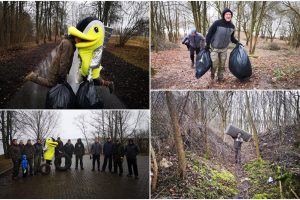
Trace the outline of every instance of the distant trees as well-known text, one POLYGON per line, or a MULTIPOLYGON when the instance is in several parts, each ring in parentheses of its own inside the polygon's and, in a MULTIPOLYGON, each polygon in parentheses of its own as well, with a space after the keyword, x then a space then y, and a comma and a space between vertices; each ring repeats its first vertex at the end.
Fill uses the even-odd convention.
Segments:
POLYGON ((147 2, 122 2, 122 11, 119 16, 120 18, 120 23, 117 30, 115 31, 118 33, 119 37, 119 41, 118 46, 123 47, 132 37, 147 34, 149 33, 149 21, 148 17, 149 7, 149 3, 147 2))
POLYGON ((8 48, 16 46, 20 46, 22 42, 23 42, 30 37, 33 30, 33 25, 31 21, 30 16, 24 9, 27 3, 28 2, 6 1, 2 1, 4 2, 0 2, 0 27, 1 25, 0 34, 0 47, 3 47, 8 48))
POLYGON ((189 27, 196 27, 197 31, 206 35, 209 27, 216 19, 221 18, 222 11, 226 7, 230 8, 233 12, 233 22, 236 28, 236 36, 240 41, 242 31, 246 37, 246 45, 248 46, 250 54, 254 54, 259 36, 267 40, 270 39, 272 43, 275 37, 287 40, 291 47, 299 47, 300 45, 299 37, 300 23, 300 3, 287 1, 280 2, 256 1, 251 2, 247 1, 241 1, 233 2, 227 1, 221 2, 217 1, 209 2, 199 2, 195 1, 183 2, 151 2, 151 34, 154 50, 157 51, 158 41, 161 40, 167 40, 170 42, 177 43, 176 38, 179 38, 182 33, 186 34, 189 27), (177 31, 178 29, 182 32, 177 31))

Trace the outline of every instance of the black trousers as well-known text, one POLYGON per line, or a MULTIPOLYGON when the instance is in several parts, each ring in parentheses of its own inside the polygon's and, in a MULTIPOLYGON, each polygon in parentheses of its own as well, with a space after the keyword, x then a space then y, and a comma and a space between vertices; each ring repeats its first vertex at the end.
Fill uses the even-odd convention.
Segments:
POLYGON ((133 167, 134 174, 135 176, 139 176, 138 175, 137 160, 135 159, 128 159, 127 157, 127 162, 129 174, 132 175, 132 169, 133 167))
POLYGON ((20 162, 18 159, 17 161, 13 161, 13 175, 11 176, 16 177, 19 175, 20 162))
POLYGON ((122 159, 118 158, 119 159, 114 159, 114 173, 117 173, 118 171, 118 167, 119 169, 119 174, 122 174, 123 172, 122 159))
POLYGON ((97 166, 99 170, 100 168, 100 155, 97 155, 93 154, 93 169, 95 169, 95 161, 97 161, 97 166))
POLYGON ((107 159, 109 162, 109 166, 108 166, 110 173, 112 170, 112 155, 105 155, 104 158, 103 167, 102 165, 102 170, 105 171, 107 163, 107 159))
POLYGON ((77 156, 76 154, 76 164, 75 168, 78 168, 78 160, 80 160, 80 165, 82 169, 83 167, 83 156, 77 156))
POLYGON ((29 170, 30 175, 32 175, 34 171, 33 164, 33 158, 29 159, 26 160, 28 160, 29 170))
POLYGON ((193 64, 194 62, 194 55, 196 51, 196 55, 200 52, 200 48, 194 48, 190 46, 189 49, 190 53, 190 57, 193 64))

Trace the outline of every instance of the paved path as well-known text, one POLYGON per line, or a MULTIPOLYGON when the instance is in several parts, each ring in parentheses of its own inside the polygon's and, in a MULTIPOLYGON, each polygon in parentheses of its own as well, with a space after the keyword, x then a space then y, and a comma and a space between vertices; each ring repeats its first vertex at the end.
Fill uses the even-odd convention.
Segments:
MULTIPOLYGON (((126 176, 128 172, 126 159, 123 163, 124 173, 122 177, 108 172, 105 173, 96 171, 92 173, 92 160, 89 159, 89 156, 84 156, 84 170, 75 170, 74 156, 72 161, 73 163, 71 169, 65 172, 55 171, 53 168, 49 176, 44 176, 41 175, 24 178, 21 177, 15 181, 11 179, 11 173, 6 173, 0 176, 0 199, 5 198, 45 198, 49 199, 64 198, 73 199, 71 198, 84 199, 95 198, 99 199, 104 198, 141 198, 139 199, 149 198, 149 156, 139 156, 138 161, 139 179, 130 178, 126 176)), ((101 167, 103 162, 103 158, 101 155, 101 167)))

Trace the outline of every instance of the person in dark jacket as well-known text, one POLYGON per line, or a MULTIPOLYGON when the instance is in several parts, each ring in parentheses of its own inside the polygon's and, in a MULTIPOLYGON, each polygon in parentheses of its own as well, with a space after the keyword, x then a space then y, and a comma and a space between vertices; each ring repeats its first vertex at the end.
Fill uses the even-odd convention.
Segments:
POLYGON ((64 145, 64 149, 63 147, 65 153, 72 159, 72 156, 74 152, 74 145, 72 144, 70 139, 68 139, 68 142, 64 145))
MULTIPOLYGON (((64 150, 64 146, 62 141, 61 140, 59 136, 56 141, 58 144, 55 149, 55 160, 57 156, 61 154, 64 150)), ((61 159, 59 159, 58 164, 61 165, 61 159)))
POLYGON ((26 155, 26 158, 28 162, 29 168, 29 172, 30 176, 32 176, 34 171, 33 167, 33 163, 35 150, 33 145, 32 144, 30 138, 28 141, 27 139, 27 144, 25 146, 24 151, 24 155, 26 155))
POLYGON ((41 163, 41 159, 43 154, 43 146, 40 139, 38 139, 36 143, 34 145, 35 152, 34 153, 34 174, 36 175, 38 174, 41 163))
POLYGON ((128 167, 129 174, 126 176, 131 177, 132 175, 132 167, 134 172, 135 178, 136 179, 138 179, 138 174, 137 161, 137 157, 136 159, 138 152, 139 154, 139 149, 137 145, 135 145, 132 139, 129 139, 128 142, 128 144, 125 149, 125 153, 128 167))
POLYGON ((233 13, 232 12, 229 8, 225 8, 222 14, 222 19, 215 21, 209 29, 207 34, 206 37, 206 50, 210 50, 210 44, 212 48, 211 55, 212 63, 211 74, 211 78, 213 82, 215 75, 215 74, 217 70, 218 81, 223 81, 224 77, 223 78, 223 74, 225 70, 225 64, 227 57, 227 49, 229 45, 230 41, 231 42, 237 45, 241 45, 238 40, 234 37, 235 27, 231 21, 233 13))
POLYGON ((92 144, 91 149, 91 153, 93 157, 93 161, 92 165, 93 165, 92 171, 95 171, 95 163, 97 160, 97 167, 99 172, 100 170, 100 155, 102 152, 102 147, 100 143, 99 142, 98 138, 96 138, 94 143, 92 144))
POLYGON ((17 144, 17 139, 13 139, 12 142, 11 146, 10 147, 10 154, 13 164, 13 172, 12 177, 13 179, 17 179, 18 175, 19 175, 19 171, 21 159, 21 154, 20 145, 17 144))
POLYGON ((112 157, 113 145, 111 141, 111 139, 112 138, 108 137, 106 142, 105 143, 103 147, 104 160, 102 168, 102 172, 106 172, 105 171, 107 163, 107 159, 108 160, 109 164, 108 168, 111 173, 112 171, 112 157))
POLYGON ((56 85, 58 83, 62 83, 67 79, 67 75, 72 65, 73 58, 75 50, 76 50, 74 37, 68 36, 62 40, 57 49, 56 55, 55 55, 49 68, 49 71, 47 77, 43 77, 38 74, 34 72, 29 73, 25 78, 25 79, 46 87, 52 87, 56 85))
POLYGON ((77 143, 75 145, 74 153, 76 157, 76 163, 75 168, 77 171, 78 167, 78 160, 80 160, 80 164, 81 170, 85 169, 83 167, 83 157, 85 153, 85 150, 84 145, 81 140, 80 137, 77 141, 77 143))
POLYGON ((205 38, 202 34, 197 32, 196 29, 197 28, 192 28, 190 34, 185 37, 181 43, 187 45, 187 41, 188 43, 188 48, 190 52, 191 64, 192 69, 194 66, 194 62, 195 61, 194 56, 196 51, 196 55, 201 51, 199 50, 205 46, 205 38))
POLYGON ((234 145, 235 155, 235 159, 237 164, 241 164, 241 147, 243 142, 244 142, 241 136, 241 132, 240 134, 239 132, 236 139, 234 139, 234 145))
POLYGON ((19 143, 20 151, 21 151, 21 155, 25 154, 25 146, 22 139, 21 141, 20 139, 19 143))
POLYGON ((113 146, 113 155, 112 153, 113 157, 114 167, 114 172, 112 173, 118 173, 118 167, 119 169, 119 176, 122 176, 123 172, 123 164, 124 152, 124 148, 123 146, 118 139, 117 139, 113 146))

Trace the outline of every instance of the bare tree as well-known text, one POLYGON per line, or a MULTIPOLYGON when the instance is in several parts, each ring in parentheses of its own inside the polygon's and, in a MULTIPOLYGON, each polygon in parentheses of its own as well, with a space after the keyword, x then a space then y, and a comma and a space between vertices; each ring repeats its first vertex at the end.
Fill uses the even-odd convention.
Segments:
POLYGON ((20 111, 17 113, 18 117, 18 122, 23 126, 21 131, 30 138, 37 140, 38 139, 44 139, 48 137, 54 137, 58 135, 55 133, 58 123, 60 117, 58 113, 54 111, 46 111, 40 110, 38 111, 20 111))
POLYGON ((179 168, 179 176, 183 179, 185 178, 186 174, 186 161, 183 143, 179 125, 178 120, 178 115, 176 111, 175 102, 174 96, 173 96, 172 92, 167 91, 166 94, 167 103, 171 120, 172 125, 174 133, 175 144, 178 158, 179 168))
POLYGON ((88 124, 88 120, 87 120, 85 115, 83 114, 81 114, 75 118, 74 123, 80 130, 86 141, 87 147, 88 152, 90 152, 89 139, 90 135, 89 137, 88 126, 89 128, 88 124))
POLYGON ((122 13, 120 14, 121 18, 120 26, 117 31, 119 35, 119 46, 123 47, 127 42, 130 39, 134 36, 142 35, 143 33, 148 32, 148 27, 149 21, 147 17, 149 7, 149 3, 147 2, 122 2, 122 13))

